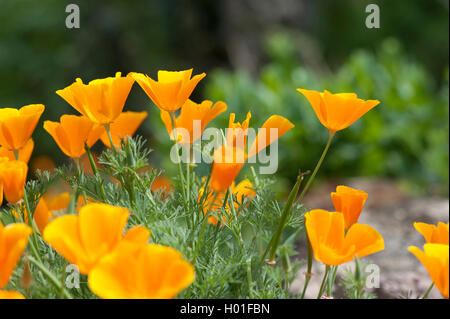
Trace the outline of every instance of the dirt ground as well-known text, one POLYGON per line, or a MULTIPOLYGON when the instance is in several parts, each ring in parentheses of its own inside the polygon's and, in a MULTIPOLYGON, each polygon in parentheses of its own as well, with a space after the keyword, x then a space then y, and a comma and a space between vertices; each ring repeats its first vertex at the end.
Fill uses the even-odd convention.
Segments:
MULTIPOLYGON (((423 265, 406 249, 410 246, 415 246, 422 248, 424 241, 423 237, 414 229, 413 223, 417 221, 435 224, 439 221, 449 222, 449 199, 435 197, 427 198, 415 198, 406 195, 395 182, 383 180, 375 180, 356 179, 347 181, 345 185, 366 191, 369 195, 358 223, 371 225, 381 233, 385 242, 385 250, 364 258, 366 262, 376 264, 380 270, 380 287, 368 290, 380 298, 403 298, 408 295, 410 299, 423 295, 432 282, 423 265)), ((304 201, 306 207, 334 210, 331 200, 330 193, 335 190, 337 183, 327 182, 310 192, 304 201)), ((308 298, 316 298, 325 267, 315 261, 313 269, 313 274, 307 295, 308 298)), ((297 278, 291 286, 291 293, 297 293, 303 288, 305 267, 299 270, 297 278)), ((340 266, 337 283, 345 268, 353 267, 353 262, 340 266)), ((438 290, 434 287, 428 298, 442 298, 438 290)), ((333 297, 338 298, 342 297, 342 287, 337 286, 333 297)), ((307 257, 302 244, 299 253, 301 258, 307 257)))

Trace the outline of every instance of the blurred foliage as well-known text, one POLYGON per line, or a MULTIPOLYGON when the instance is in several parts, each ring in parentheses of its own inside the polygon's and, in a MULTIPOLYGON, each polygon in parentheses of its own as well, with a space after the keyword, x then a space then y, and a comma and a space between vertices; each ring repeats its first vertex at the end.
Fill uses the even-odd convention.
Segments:
MULTIPOLYGON (((415 61, 407 58, 398 41, 391 39, 384 40, 375 54, 365 50, 356 50, 336 72, 319 74, 300 63, 296 57, 297 48, 302 47, 288 33, 278 32, 269 38, 266 46, 270 60, 255 80, 243 72, 229 72, 220 69, 209 75, 206 95, 214 100, 227 100, 230 112, 236 112, 241 119, 247 109, 252 111, 252 127, 259 127, 272 114, 284 115, 295 124, 296 128, 281 138, 279 145, 279 175, 292 180, 298 167, 304 170, 313 168, 326 142, 328 132, 320 123, 309 103, 295 88, 304 88, 322 91, 326 89, 334 93, 343 92, 354 92, 364 99, 378 99, 381 103, 349 128, 338 133, 326 162, 322 169, 321 176, 349 177, 362 176, 391 177, 405 179, 427 191, 435 184, 444 188, 439 191, 447 191, 449 174, 449 120, 448 66, 445 72, 444 84, 438 87, 429 73, 415 61)), ((226 125, 225 118, 222 125, 226 125)))

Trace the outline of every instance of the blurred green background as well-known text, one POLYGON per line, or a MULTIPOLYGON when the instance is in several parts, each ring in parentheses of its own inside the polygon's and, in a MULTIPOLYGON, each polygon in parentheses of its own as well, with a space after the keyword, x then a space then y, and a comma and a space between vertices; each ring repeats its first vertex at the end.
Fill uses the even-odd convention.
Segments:
MULTIPOLYGON (((363 99, 379 99, 381 104, 349 128, 339 133, 320 175, 326 178, 339 178, 357 176, 394 179, 405 182, 412 191, 448 196, 449 172, 449 81, 448 60, 449 2, 445 0, 373 0, 369 1, 333 0, 310 1, 306 0, 197 0, 72 1, 50 0, 0 0, 0 107, 20 107, 27 104, 42 103, 47 106, 42 120, 58 120, 63 113, 77 113, 54 92, 69 85, 79 76, 85 81, 114 75, 118 70, 125 74, 131 71, 146 73, 155 78, 158 69, 180 70, 194 67, 194 73, 206 72, 207 76, 199 85, 193 96, 198 103, 201 99, 222 100, 228 104, 228 111, 211 125, 227 126, 229 112, 236 112, 238 121, 243 120, 248 109, 252 111, 251 127, 258 127, 272 114, 284 115, 297 127, 279 141, 280 160, 277 176, 281 188, 294 180, 298 169, 312 169, 319 157, 327 137, 327 131, 321 126, 306 99, 295 91, 298 87, 335 92, 355 92, 363 99), (81 11, 81 29, 66 29, 66 6, 70 3, 78 4, 81 11), (365 27, 366 5, 374 3, 380 7, 380 29, 369 29, 365 27)), ((139 133, 149 138, 149 146, 156 150, 151 160, 170 174, 175 168, 168 158, 169 139, 156 110, 139 86, 134 85, 125 110, 149 110, 149 116, 139 133)), ((36 143, 34 157, 44 154, 51 155, 59 165, 66 160, 40 123, 34 135, 36 143)))

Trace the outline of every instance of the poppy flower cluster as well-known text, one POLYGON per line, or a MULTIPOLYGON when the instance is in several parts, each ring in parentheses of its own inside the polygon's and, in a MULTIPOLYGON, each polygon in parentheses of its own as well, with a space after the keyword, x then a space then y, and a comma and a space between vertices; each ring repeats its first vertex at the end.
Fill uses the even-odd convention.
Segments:
MULTIPOLYGON (((42 269, 36 245, 38 236, 88 278, 88 287, 100 298, 174 298, 195 281, 195 266, 183 257, 183 252, 151 241, 150 230, 142 225, 130 224, 131 209, 103 203, 86 195, 78 197, 79 191, 59 193, 55 196, 40 194, 35 199, 35 208, 31 210, 26 185, 29 159, 34 148, 32 134, 45 108, 41 103, 16 109, 0 108, 0 205, 6 198, 16 222, 5 226, 0 222, 0 298, 25 298, 20 292, 1 290, 6 286, 26 247, 30 246, 33 261, 42 269)), ((208 124, 227 110, 226 102, 205 100, 199 103, 192 101, 191 96, 198 83, 207 75, 203 73, 194 76, 191 69, 183 71, 158 71, 157 81, 147 75, 133 72, 124 77, 119 71, 114 76, 85 83, 80 79, 56 93, 77 111, 79 115, 62 115, 58 121, 45 121, 43 126, 62 152, 78 164, 88 156, 93 172, 96 164, 89 149, 100 140, 108 148, 115 150, 127 144, 127 137, 133 136, 148 115, 147 112, 124 111, 127 98, 135 81, 140 86, 159 110, 160 117, 171 140, 188 148, 201 137, 208 124)), ((210 173, 202 187, 192 193, 189 181, 190 165, 186 169, 187 184, 180 166, 180 176, 183 198, 192 194, 202 206, 199 214, 220 231, 222 225, 238 222, 244 217, 241 211, 257 197, 254 185, 249 179, 237 180, 245 163, 294 128, 294 124, 281 115, 272 115, 264 122, 253 141, 249 141, 251 113, 249 111, 242 122, 236 122, 236 114, 231 113, 223 143, 212 154, 213 161, 210 173)), ((358 224, 358 219, 369 194, 343 185, 330 195, 336 211, 332 212, 319 209, 311 210, 304 215, 307 238, 316 260, 326 265, 327 269, 384 250, 384 241, 379 232, 369 225, 358 224)), ((297 89, 307 98, 319 120, 330 132, 330 138, 325 149, 299 198, 307 191, 324 159, 335 133, 347 128, 380 102, 376 100, 362 100, 353 93, 331 93, 297 89)), ((429 225, 417 222, 416 229, 423 234, 427 242, 422 250, 410 246, 410 251, 423 263, 442 295, 448 299, 448 224, 429 225)), ((290 210, 300 188, 303 176, 297 181, 283 210, 279 225, 267 247, 273 261, 290 210)), ((160 176, 153 182, 150 191, 165 188, 166 194, 177 190, 168 179, 160 176)), ((188 213, 194 200, 189 198, 185 201, 188 213)))
POLYGON ((316 259, 328 266, 337 266, 352 260, 356 257, 361 258, 384 249, 384 242, 382 236, 371 226, 357 223, 360 214, 368 193, 345 186, 338 186, 336 191, 331 194, 336 212, 329 212, 321 209, 317 209, 310 211, 305 214, 305 225, 310 242, 316 259))

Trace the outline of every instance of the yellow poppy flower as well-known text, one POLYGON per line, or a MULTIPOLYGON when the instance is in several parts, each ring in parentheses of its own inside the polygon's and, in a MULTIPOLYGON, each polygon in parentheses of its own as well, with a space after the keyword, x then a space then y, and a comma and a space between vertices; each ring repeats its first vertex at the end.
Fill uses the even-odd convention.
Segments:
POLYGON ((158 71, 158 82, 146 75, 139 73, 131 73, 129 74, 141 87, 153 102, 156 105, 162 110, 169 112, 174 112, 184 105, 199 82, 202 79, 207 75, 204 73, 197 75, 191 78, 193 69, 182 71, 158 71))
POLYGON ((129 243, 120 243, 117 248, 110 254, 101 260, 95 268, 89 273, 88 282, 90 289, 97 295, 102 298, 115 299, 168 299, 174 297, 193 282, 195 277, 194 267, 187 261, 183 259, 181 253, 172 248, 154 244, 142 245, 129 243))
POLYGON ((25 299, 25 298, 21 293, 14 291, 10 291, 0 290, 0 299, 25 299))
POLYGON ((324 210, 317 209, 305 213, 305 225, 310 242, 314 252, 315 259, 329 266, 336 266, 350 261, 356 256, 360 258, 374 253, 384 249, 384 242, 382 237, 375 229, 370 226, 361 224, 353 224, 345 234, 345 225, 343 213, 335 212, 329 212, 324 210))
MULTIPOLYGON (((113 143, 115 147, 120 147, 121 143, 121 140, 129 136, 133 136, 136 131, 146 117, 147 117, 148 113, 144 111, 145 112, 124 112, 120 114, 117 118, 110 126, 110 132, 113 143)), ((105 146, 110 147, 110 143, 109 138, 105 130, 101 137, 101 140, 105 146)))
POLYGON ((412 246, 407 249, 418 258, 427 270, 436 287, 445 298, 449 299, 449 245, 439 244, 424 244, 424 251, 422 251, 418 248, 412 246))
POLYGON ((336 192, 331 192, 331 197, 336 211, 344 214, 345 228, 347 229, 358 221, 361 212, 368 195, 366 192, 341 185, 336 188, 336 192))
POLYGON ((131 77, 122 77, 120 72, 117 72, 115 77, 109 77, 102 79, 97 79, 89 82, 89 84, 83 84, 82 80, 77 77, 76 82, 61 90, 55 92, 60 96, 79 112, 97 124, 106 125, 111 123, 119 116, 123 109, 127 98, 134 82, 131 77))
MULTIPOLYGON (((181 128, 187 131, 188 136, 183 136, 186 134, 181 134, 177 132, 177 142, 183 144, 191 144, 201 137, 208 123, 225 111, 228 108, 224 102, 218 102, 213 105, 213 102, 206 100, 199 104, 196 103, 188 99, 181 108, 180 115, 175 120, 175 128, 177 129, 181 128), (198 121, 198 132, 196 132, 195 121, 198 121)), ((174 141, 172 120, 170 113, 163 110, 161 110, 161 119, 165 125, 171 139, 174 141)))
POLYGON ((3 190, 6 200, 11 203, 14 204, 21 200, 24 194, 24 188, 28 171, 28 167, 26 163, 19 161, 5 161, 0 158, 0 182, 3 186, 3 190))
POLYGON ((60 117, 60 122, 44 121, 44 128, 53 138, 61 150, 68 156, 72 158, 78 158, 85 153, 85 143, 90 147, 100 138, 104 131, 104 127, 94 123, 85 116, 64 115, 60 117))
POLYGON ((28 242, 28 238, 32 231, 30 227, 22 223, 8 224, 10 225, 4 226, 0 221, 0 288, 5 287, 19 260, 28 242))
POLYGON ((16 151, 21 149, 26 145, 32 134, 45 108, 42 104, 26 105, 19 109, 6 108, 0 109, 0 145, 10 151, 16 151))
POLYGON ((363 100, 358 98, 356 94, 352 93, 343 93, 333 94, 326 90, 322 93, 317 91, 302 89, 296 89, 306 97, 313 108, 322 125, 324 126, 332 132, 334 132, 345 129, 351 125, 371 109, 379 104, 379 100, 363 100))
POLYGON ((129 214, 129 210, 125 208, 117 207, 106 204, 100 204, 94 203, 83 206, 80 210, 78 215, 65 215, 55 219, 44 229, 43 238, 64 257, 71 263, 77 265, 81 273, 86 274, 94 267, 99 260, 112 251, 121 240, 128 240, 146 244, 150 235, 149 231, 144 227, 140 226, 136 226, 131 229, 124 235, 123 234, 129 214))
POLYGON ((413 224, 417 231, 423 235, 427 243, 432 244, 442 244, 449 245, 449 223, 445 223, 439 222, 437 226, 429 224, 417 222, 413 224))
MULTIPOLYGON (((23 162, 28 163, 34 148, 34 142, 32 138, 30 138, 22 149, 19 150, 19 156, 18 160, 22 161, 23 162)), ((0 157, 6 157, 10 160, 16 160, 14 152, 7 149, 7 148, 0 146, 0 157)))

